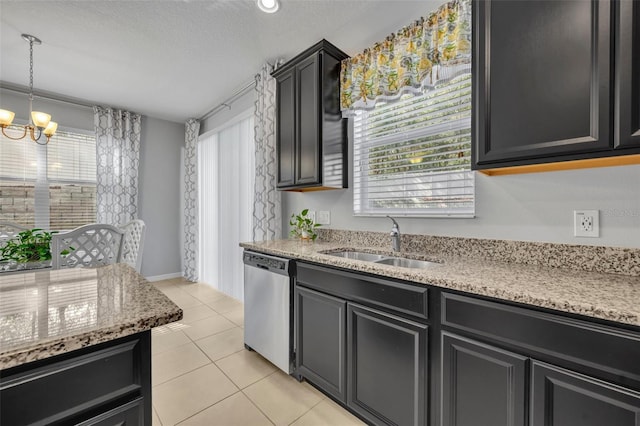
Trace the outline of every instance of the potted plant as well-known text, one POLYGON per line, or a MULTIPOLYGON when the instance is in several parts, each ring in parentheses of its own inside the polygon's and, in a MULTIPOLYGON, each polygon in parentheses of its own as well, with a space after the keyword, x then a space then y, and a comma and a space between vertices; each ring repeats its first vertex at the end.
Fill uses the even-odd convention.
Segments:
POLYGON ((36 228, 34 229, 21 231, 14 237, 6 242, 4 246, 0 247, 0 261, 9 265, 16 264, 18 268, 24 267, 23 265, 27 263, 39 262, 40 263, 49 262, 51 259, 50 242, 51 244, 52 233, 36 228))
POLYGON ((289 224, 293 227, 290 232, 291 236, 299 238, 303 240, 308 240, 315 241, 318 235, 317 232, 317 227, 322 225, 315 223, 313 219, 308 215, 309 209, 303 209, 300 214, 292 214, 291 219, 289 224))

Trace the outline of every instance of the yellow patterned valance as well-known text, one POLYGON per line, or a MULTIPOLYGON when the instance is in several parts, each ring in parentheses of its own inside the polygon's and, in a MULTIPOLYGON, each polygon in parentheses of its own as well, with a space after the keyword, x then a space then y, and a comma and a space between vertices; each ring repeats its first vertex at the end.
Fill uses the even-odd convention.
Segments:
POLYGON ((438 10, 393 34, 357 56, 343 60, 341 64, 340 88, 341 92, 341 108, 344 115, 351 115, 355 109, 368 109, 373 108, 377 100, 390 100, 397 99, 406 92, 420 92, 434 86, 439 82, 446 81, 458 75, 471 72, 471 0, 455 0, 442 5, 438 10))

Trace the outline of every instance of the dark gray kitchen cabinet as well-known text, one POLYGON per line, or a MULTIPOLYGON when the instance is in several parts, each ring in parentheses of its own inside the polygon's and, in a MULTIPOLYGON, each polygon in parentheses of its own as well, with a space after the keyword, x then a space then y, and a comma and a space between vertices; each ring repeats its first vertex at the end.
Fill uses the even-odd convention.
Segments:
POLYGON ((295 291, 296 297, 295 308, 297 313, 296 318, 297 339, 296 352, 297 374, 306 377, 316 385, 335 398, 344 402, 346 397, 346 377, 345 373, 346 355, 346 302, 341 299, 301 287, 296 287, 295 291))
POLYGON ((300 379, 306 379, 337 400, 372 425, 424 426, 428 424, 429 356, 427 314, 428 290, 422 286, 298 262, 296 274, 296 340, 297 374, 300 379))
POLYGON ((617 108, 614 115, 615 131, 614 135, 615 149, 621 149, 640 146, 640 1, 622 0, 616 3, 615 18, 616 39, 615 48, 615 82, 615 104, 617 108))
POLYGON ((326 40, 322 40, 275 70, 272 74, 276 80, 276 92, 277 112, 276 125, 276 146, 278 166, 278 189, 289 190, 299 190, 347 188, 347 120, 342 118, 339 106, 339 83, 340 61, 348 56, 326 40))
POLYGON ((473 2, 473 116, 472 121, 474 144, 472 165, 477 170, 585 159, 595 159, 640 153, 640 115, 638 41, 638 2, 625 0, 618 2, 608 0, 522 1, 479 0, 473 2))
POLYGON ((133 426, 142 425, 144 422, 143 400, 140 398, 97 416, 79 424, 78 426, 111 426, 115 425, 120 426, 133 426))
POLYGON ((347 405, 372 424, 415 425, 426 425, 428 353, 427 326, 419 323, 373 309, 349 303, 347 309, 347 343, 348 364, 347 405))
POLYGON ((442 336, 442 371, 443 425, 468 426, 526 426, 526 357, 469 339, 444 332, 442 336))
POLYGON ((640 422, 640 393, 564 369, 538 362, 533 362, 532 369, 532 389, 531 426, 550 426, 554 425, 571 426, 600 426, 605 425, 628 426, 637 426, 640 422))
POLYGON ((110 425, 151 425, 151 331, 145 331, 136 334, 13 367, 0 371, 0 425, 51 424, 110 425), (29 405, 24 401, 33 401, 29 405))
POLYGON ((277 82, 278 104, 276 150, 278 154, 278 159, 277 178, 278 186, 290 186, 294 185, 295 179, 295 143, 296 139, 295 134, 296 130, 295 123, 295 69, 290 69, 288 72, 281 74, 277 82))
POLYGON ((493 301, 442 292, 442 364, 443 426, 487 425, 572 426, 593 426, 598 425, 637 426, 640 416, 640 334, 615 327, 493 301))

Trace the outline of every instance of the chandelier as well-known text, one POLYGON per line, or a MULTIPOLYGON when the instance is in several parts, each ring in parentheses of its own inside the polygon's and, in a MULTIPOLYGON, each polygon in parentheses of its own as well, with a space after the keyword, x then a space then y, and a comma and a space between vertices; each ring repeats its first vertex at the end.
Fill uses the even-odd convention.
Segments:
POLYGON ((17 137, 13 137, 5 133, 5 128, 11 125, 15 115, 15 113, 11 111, 0 109, 0 126, 2 129, 2 134, 9 139, 18 140, 25 138, 28 134, 33 141, 41 145, 46 145, 57 129, 57 123, 51 121, 51 115, 47 114, 43 112, 33 111, 32 107, 33 99, 33 44, 41 45, 41 40, 34 36, 27 34, 22 34, 22 38, 29 43, 30 49, 30 69, 29 92, 29 102, 30 122, 24 126, 24 131, 22 135, 17 137), (44 134, 46 141, 39 141, 44 134))

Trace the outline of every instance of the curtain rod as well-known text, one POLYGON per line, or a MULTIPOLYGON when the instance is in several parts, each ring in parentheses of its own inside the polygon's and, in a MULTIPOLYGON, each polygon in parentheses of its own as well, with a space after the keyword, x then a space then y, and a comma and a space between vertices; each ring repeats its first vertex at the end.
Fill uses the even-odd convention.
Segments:
POLYGON ((238 90, 231 96, 221 103, 215 107, 210 110, 198 119, 200 121, 204 120, 215 114, 225 107, 231 109, 230 104, 234 102, 238 98, 246 93, 255 87, 255 79, 243 86, 238 90))
MULTIPOLYGON (((94 104, 76 98, 68 97, 51 92, 33 90, 34 97, 62 103, 64 103, 82 107, 93 108, 94 104)), ((28 95, 29 91, 28 87, 0 81, 0 89, 10 91, 16 93, 28 95)))

